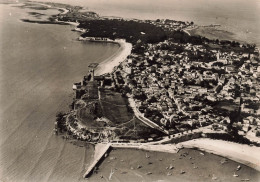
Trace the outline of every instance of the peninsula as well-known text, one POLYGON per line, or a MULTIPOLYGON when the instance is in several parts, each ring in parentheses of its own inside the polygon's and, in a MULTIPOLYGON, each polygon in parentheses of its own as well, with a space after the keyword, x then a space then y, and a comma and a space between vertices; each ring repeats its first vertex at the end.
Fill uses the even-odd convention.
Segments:
MULTIPOLYGON (((227 146, 236 146, 239 142, 245 151, 253 150, 257 156, 260 144, 260 122, 259 118, 260 112, 260 92, 259 81, 260 75, 259 50, 255 45, 245 44, 228 40, 212 39, 192 34, 192 29, 196 28, 195 22, 185 22, 166 19, 148 20, 126 19, 111 17, 103 17, 93 12, 81 12, 82 8, 50 3, 45 3, 51 7, 60 6, 67 10, 50 18, 49 23, 76 23, 77 27, 73 30, 83 32, 79 40, 115 43, 120 45, 122 51, 112 58, 98 65, 93 63, 89 68, 89 73, 83 77, 82 81, 72 84, 75 92, 75 97, 71 105, 71 111, 67 113, 58 113, 55 125, 55 134, 61 134, 65 138, 73 138, 92 143, 104 143, 106 150, 111 147, 128 148, 159 151, 157 147, 162 146, 159 150, 166 152, 178 152, 182 147, 193 148, 198 147, 202 150, 227 157, 259 170, 259 161, 248 157, 248 154, 234 155, 232 150, 226 150, 226 155, 218 148, 213 145, 206 145, 210 142, 228 140, 227 146), (199 142, 193 139, 210 138, 199 142)), ((108 152, 104 150, 103 154, 99 154, 96 163, 108 152)))

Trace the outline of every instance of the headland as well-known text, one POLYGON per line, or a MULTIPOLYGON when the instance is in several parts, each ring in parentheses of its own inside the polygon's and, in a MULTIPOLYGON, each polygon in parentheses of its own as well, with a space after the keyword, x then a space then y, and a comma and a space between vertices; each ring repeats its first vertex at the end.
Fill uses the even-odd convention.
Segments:
MULTIPOLYGON (((56 133, 68 132, 72 137, 89 142, 124 143, 124 146, 133 146, 133 143, 146 143, 150 145, 168 143, 179 143, 196 138, 204 137, 218 139, 224 139, 245 144, 258 146, 254 150, 258 151, 259 144, 257 138, 259 134, 259 104, 259 96, 256 92, 260 89, 253 84, 258 82, 259 51, 254 45, 244 44, 235 41, 211 39, 186 33, 188 29, 193 27, 193 22, 183 22, 171 20, 160 20, 152 21, 113 19, 102 18, 93 13, 88 13, 91 17, 85 20, 78 11, 74 12, 70 10, 52 18, 56 21, 71 22, 79 23, 78 29, 85 30, 81 37, 94 37, 95 41, 111 41, 120 44, 122 50, 117 56, 102 63, 96 68, 90 70, 90 74, 85 76, 81 82, 75 83, 73 87, 76 94, 70 113, 61 113, 57 116, 56 133), (247 132, 254 130, 256 140, 253 141, 247 138, 247 132), (258 103, 253 106, 249 105, 254 101, 258 103), (134 108, 128 102, 133 100, 134 108), (135 109, 140 113, 141 117, 136 114, 135 109), (147 121, 153 123, 152 127, 147 121), (250 74, 254 79, 249 79, 250 74), (116 38, 125 39, 120 41, 116 38), (164 133, 160 130, 168 131, 164 133)), ((250 162, 255 163, 249 167, 259 170, 259 162, 255 162, 243 155, 244 160, 239 161, 246 165, 250 162)), ((209 150, 195 143, 184 144, 188 147, 197 147, 202 150, 209 150)), ((234 154, 234 152, 224 156, 230 158, 235 155, 242 157, 239 153, 234 154)), ((216 154, 223 155, 219 150, 211 150, 216 154)))

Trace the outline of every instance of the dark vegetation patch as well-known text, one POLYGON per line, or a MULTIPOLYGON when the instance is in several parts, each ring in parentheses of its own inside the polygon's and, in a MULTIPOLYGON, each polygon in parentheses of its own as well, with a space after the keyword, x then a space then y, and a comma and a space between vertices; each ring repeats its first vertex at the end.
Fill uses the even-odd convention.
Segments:
POLYGON ((108 119, 114 123, 112 124, 116 126, 116 125, 124 123, 132 119, 133 117, 133 113, 129 112, 128 102, 126 98, 122 97, 120 93, 109 91, 111 90, 104 90, 102 91, 101 92, 101 106, 104 117, 108 118, 108 119))
POLYGON ((35 12, 28 12, 29 15, 37 16, 41 16, 46 15, 41 13, 35 12))
POLYGON ((33 23, 44 24, 51 24, 66 25, 70 25, 68 23, 64 22, 60 22, 46 21, 41 21, 33 20, 25 19, 21 19, 21 21, 29 23, 33 23))
POLYGON ((107 37, 112 39, 121 38, 126 39, 127 42, 135 43, 139 40, 140 40, 145 43, 154 43, 166 40, 167 36, 165 31, 161 28, 160 28, 148 23, 142 23, 134 21, 114 20, 93 20, 89 21, 84 21, 80 22, 79 28, 85 28, 89 30, 89 31, 83 34, 84 37, 107 37))

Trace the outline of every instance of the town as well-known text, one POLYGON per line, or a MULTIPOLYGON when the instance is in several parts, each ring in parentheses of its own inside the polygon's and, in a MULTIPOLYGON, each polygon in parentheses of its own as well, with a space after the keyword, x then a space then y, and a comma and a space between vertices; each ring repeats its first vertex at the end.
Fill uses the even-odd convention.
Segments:
POLYGON ((132 53, 109 73, 98 76, 94 75, 95 64, 90 65, 90 74, 86 75, 82 81, 73 85, 76 95, 72 105, 72 112, 68 114, 59 115, 58 120, 62 120, 63 115, 67 116, 70 133, 83 140, 92 141, 124 141, 137 142, 132 140, 147 141, 159 140, 163 137, 203 128, 209 128, 217 133, 229 134, 234 141, 259 144, 260 126, 259 114, 260 96, 259 73, 260 75, 259 52, 255 45, 243 44, 234 41, 220 40, 210 40, 204 37, 190 35, 189 30, 196 27, 193 22, 185 22, 170 20, 139 20, 135 19, 125 20, 121 18, 92 16, 80 16, 76 10, 76 15, 82 19, 71 18, 71 13, 58 15, 56 18, 60 21, 74 21, 79 22, 78 30, 83 33, 79 40, 113 42, 117 37, 133 44, 132 53), (136 122, 144 124, 139 130, 154 129, 150 132, 133 137, 136 130, 136 122), (125 132, 126 128, 125 123, 132 123, 133 131, 128 137, 125 132), (120 114, 110 111, 116 109, 122 109, 122 107, 112 108, 111 104, 125 106, 120 114))

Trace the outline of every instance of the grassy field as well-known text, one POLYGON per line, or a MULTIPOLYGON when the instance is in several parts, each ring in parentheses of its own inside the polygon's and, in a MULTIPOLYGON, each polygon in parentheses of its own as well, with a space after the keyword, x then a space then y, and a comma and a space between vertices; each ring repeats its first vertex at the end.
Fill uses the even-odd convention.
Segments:
POLYGON ((101 101, 100 101, 103 114, 103 116, 107 118, 111 121, 112 121, 114 126, 118 125, 119 124, 125 123, 132 119, 133 118, 133 114, 130 112, 129 111, 128 106, 128 102, 126 98, 122 97, 120 93, 109 91, 111 90, 103 90, 105 91, 101 91, 101 101))
POLYGON ((134 116, 133 112, 129 109, 128 102, 127 98, 122 97, 120 93, 109 91, 111 90, 103 90, 105 91, 101 91, 101 106, 103 114, 103 116, 107 118, 112 122, 112 126, 116 126, 115 132, 120 138, 127 139, 142 139, 140 138, 146 139, 150 137, 152 137, 161 136, 162 134, 156 130, 151 128, 144 124, 138 119, 134 116))

